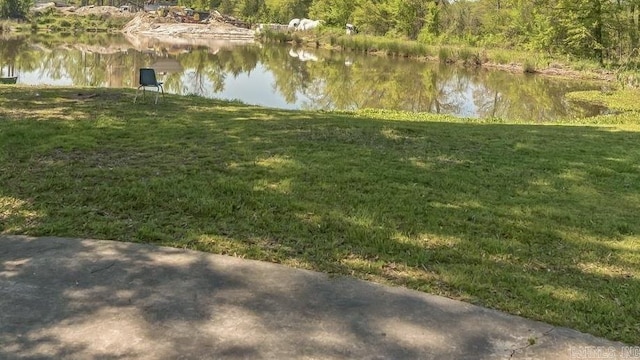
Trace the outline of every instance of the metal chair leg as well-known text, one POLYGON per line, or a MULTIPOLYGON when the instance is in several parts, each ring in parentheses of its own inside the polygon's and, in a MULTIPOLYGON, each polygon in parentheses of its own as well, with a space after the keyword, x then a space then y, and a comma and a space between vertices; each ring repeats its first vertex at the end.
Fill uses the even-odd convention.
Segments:
POLYGON ((134 102, 135 104, 138 96, 138 94, 140 90, 140 86, 139 86, 136 91, 136 93, 134 98, 134 102))
POLYGON ((162 94, 162 98, 164 99, 164 94, 163 87, 164 86, 160 85, 158 86, 157 87, 156 97, 155 100, 155 104, 157 104, 160 93, 162 94))
MULTIPOLYGON (((142 90, 142 96, 143 100, 145 99, 146 91, 146 87, 142 85, 137 88, 136 93, 134 99, 134 103, 136 103, 140 90, 142 90)), ((155 99, 155 104, 157 104, 159 95, 161 94, 163 99, 164 99, 164 90, 162 85, 160 85, 156 86, 157 89, 155 99)))

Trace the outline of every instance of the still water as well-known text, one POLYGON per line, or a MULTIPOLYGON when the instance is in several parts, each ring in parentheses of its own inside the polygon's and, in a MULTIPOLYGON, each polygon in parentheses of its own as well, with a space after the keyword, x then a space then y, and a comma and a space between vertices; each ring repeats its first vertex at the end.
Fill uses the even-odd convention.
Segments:
POLYGON ((0 39, 0 76, 18 76, 18 84, 37 85, 69 85, 99 87, 137 87, 137 68, 155 67, 167 93, 186 95, 191 94, 218 99, 239 100, 245 103, 285 109, 348 110, 363 108, 378 108, 438 113, 477 118, 498 117, 509 119, 533 119, 541 121, 552 121, 559 118, 597 115, 605 109, 569 102, 563 97, 566 92, 587 89, 595 89, 595 85, 568 80, 479 69, 352 53, 297 48, 287 45, 201 40, 197 43, 165 43, 152 39, 99 35, 89 40, 63 40, 47 37, 10 38, 0 39))

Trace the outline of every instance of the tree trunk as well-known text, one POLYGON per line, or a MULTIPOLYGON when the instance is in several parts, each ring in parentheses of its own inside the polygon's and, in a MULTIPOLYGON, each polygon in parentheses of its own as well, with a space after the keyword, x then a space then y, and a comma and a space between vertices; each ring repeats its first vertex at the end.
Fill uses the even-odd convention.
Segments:
POLYGON ((595 21, 593 32, 594 39, 599 46, 599 49, 596 50, 596 57, 601 65, 605 64, 604 63, 604 54, 603 31, 603 23, 602 25, 603 17, 603 13, 602 4, 601 0, 596 0, 594 5, 593 13, 595 21))
POLYGON ((631 4, 630 9, 630 21, 629 32, 631 44, 630 43, 631 48, 631 52, 634 52, 638 47, 638 18, 637 9, 635 4, 631 4))

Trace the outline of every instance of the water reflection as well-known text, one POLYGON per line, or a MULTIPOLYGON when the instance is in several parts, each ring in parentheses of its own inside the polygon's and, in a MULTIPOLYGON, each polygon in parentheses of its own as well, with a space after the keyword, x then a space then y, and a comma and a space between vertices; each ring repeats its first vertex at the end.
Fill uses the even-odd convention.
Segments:
POLYGON ((292 109, 338 109, 379 108, 430 112, 482 118, 492 117, 546 120, 569 117, 594 115, 604 110, 586 105, 567 102, 563 96, 567 91, 595 88, 578 82, 479 69, 468 69, 434 63, 424 63, 403 59, 393 59, 349 53, 314 50, 283 46, 201 39, 199 43, 167 43, 156 39, 111 37, 90 42, 61 41, 49 38, 0 39, 0 64, 5 75, 9 70, 18 77, 18 83, 26 84, 71 85, 98 87, 137 87, 137 68, 150 66, 156 69, 165 85, 165 91, 177 94, 194 94, 211 98, 237 99, 249 104, 292 109))

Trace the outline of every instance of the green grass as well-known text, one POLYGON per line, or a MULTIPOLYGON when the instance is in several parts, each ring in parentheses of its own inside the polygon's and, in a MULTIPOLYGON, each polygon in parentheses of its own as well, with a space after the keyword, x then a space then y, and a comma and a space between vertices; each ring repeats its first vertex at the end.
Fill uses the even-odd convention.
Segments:
POLYGON ((295 38, 294 37, 295 34, 291 32, 284 32, 274 31, 270 29, 266 29, 256 35, 261 41, 270 42, 282 43, 293 42, 295 38))
POLYGON ((132 90, 59 89, 1 86, 0 91, 0 233, 101 238, 160 244, 264 260, 406 287, 458 299, 636 345, 640 344, 640 130, 637 112, 600 118, 600 125, 510 123, 498 120, 485 122, 434 115, 369 110, 352 113, 284 111, 191 97, 169 96, 155 107, 150 100, 134 105, 132 90), (77 97, 78 92, 98 94, 92 98, 77 97))
POLYGON ((615 111, 626 112, 622 115, 637 115, 636 112, 640 112, 640 103, 638 100, 639 90, 627 89, 612 91, 615 89, 604 89, 600 91, 595 90, 574 92, 567 94, 567 98, 572 100, 589 102, 603 105, 615 111))
POLYGON ((16 30, 20 32, 39 32, 58 33, 62 32, 67 33, 84 33, 84 32, 97 33, 116 32, 123 28, 125 24, 132 19, 129 17, 123 17, 104 15, 97 15, 93 14, 87 15, 72 14, 66 15, 55 9, 50 9, 40 12, 35 12, 30 14, 30 22, 17 25, 16 30))

